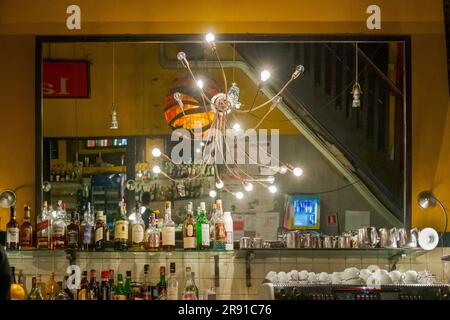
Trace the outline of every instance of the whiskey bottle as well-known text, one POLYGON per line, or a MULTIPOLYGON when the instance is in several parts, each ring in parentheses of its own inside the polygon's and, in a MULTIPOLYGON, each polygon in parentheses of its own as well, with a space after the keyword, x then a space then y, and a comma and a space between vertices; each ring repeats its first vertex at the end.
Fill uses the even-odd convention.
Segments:
POLYGON ((110 290, 111 300, 115 300, 115 293, 116 287, 114 283, 114 271, 115 270, 111 269, 109 271, 109 282, 110 290))
POLYGON ((100 289, 99 300, 112 300, 111 295, 111 289, 109 279, 109 273, 107 270, 101 272, 101 279, 102 277, 101 285, 100 289))
POLYGON ((205 202, 201 202, 200 205, 197 218, 197 223, 196 227, 197 231, 197 245, 199 249, 208 249, 210 246, 210 227, 209 222, 206 217, 206 209, 205 202))
POLYGON ((215 227, 214 225, 215 230, 214 249, 217 250, 225 250, 226 238, 225 223, 224 223, 222 207, 222 202, 220 199, 216 200, 216 215, 214 223, 215 223, 215 227))
POLYGON ((193 215, 193 206, 192 202, 189 202, 187 206, 186 213, 183 226, 183 247, 185 250, 189 250, 196 249, 196 227, 193 215))
POLYGON ((122 200, 119 204, 119 214, 116 218, 114 228, 114 249, 118 251, 126 251, 128 248, 128 231, 129 223, 128 219, 126 215, 126 203, 122 200))
POLYGON ((31 207, 25 204, 24 209, 24 221, 20 228, 20 247, 22 250, 25 249, 32 249, 33 245, 33 229, 32 225, 30 221, 31 209, 31 207))
POLYGON ((46 284, 45 285, 45 290, 46 300, 54 300, 56 294, 58 290, 57 283, 55 280, 55 276, 54 272, 51 272, 50 277, 46 284))
POLYGON ((89 300, 98 300, 99 294, 99 289, 98 284, 96 278, 96 271, 95 269, 91 269, 90 272, 90 281, 88 289, 88 296, 89 300))
POLYGON ((175 224, 172 220, 171 215, 171 202, 166 200, 165 205, 165 215, 164 222, 161 229, 162 231, 162 246, 164 251, 171 251, 175 249, 175 224))
POLYGON ((6 239, 6 249, 14 250, 18 250, 19 248, 19 237, 20 235, 19 224, 16 219, 16 207, 11 205, 10 210, 10 220, 7 224, 6 226, 7 230, 6 239))
POLYGON ((37 241, 36 246, 40 249, 46 249, 51 248, 51 243, 50 238, 51 234, 50 230, 51 226, 51 218, 49 210, 48 211, 47 201, 44 201, 43 207, 41 213, 37 216, 36 231, 36 235, 37 241))
POLYGON ((105 221, 105 217, 103 211, 97 211, 97 218, 95 226, 95 249, 96 251, 100 251, 104 250, 106 246, 106 242, 110 239, 108 239, 108 234, 109 232, 108 227, 105 221))
POLYGON ((162 266, 160 268, 160 280, 158 284, 158 300, 167 300, 167 286, 165 276, 165 268, 166 267, 162 266))
POLYGON ((81 224, 81 249, 85 251, 89 251, 93 249, 94 245, 94 221, 91 209, 91 205, 88 201, 86 210, 84 213, 83 221, 81 224))
POLYGON ((72 212, 72 217, 71 222, 67 227, 67 247, 71 249, 78 249, 80 246, 80 233, 79 214, 76 212, 72 212))
POLYGON ((80 284, 80 288, 77 295, 78 296, 78 300, 88 300, 89 294, 88 296, 89 282, 87 278, 87 271, 83 271, 82 276, 82 278, 80 284))
POLYGON ((135 215, 135 219, 132 223, 132 233, 131 237, 132 239, 132 249, 135 250, 140 250, 143 248, 144 242, 145 224, 142 218, 141 211, 141 207, 137 204, 135 215))
POLYGON ((65 211, 64 211, 62 202, 61 199, 58 203, 58 208, 57 208, 55 220, 52 223, 52 247, 55 249, 61 249, 65 248, 66 243, 66 222, 65 211))
POLYGON ((149 264, 145 264, 144 267, 144 275, 141 290, 141 292, 143 300, 152 300, 151 297, 152 295, 149 277, 149 264))
POLYGON ((160 246, 160 230, 157 228, 155 215, 153 212, 150 214, 149 221, 149 226, 146 231, 145 233, 144 242, 145 249, 151 251, 158 251, 160 246))
POLYGON ((174 262, 170 262, 170 274, 167 283, 167 299, 170 300, 178 300, 178 281, 176 278, 176 267, 174 262))

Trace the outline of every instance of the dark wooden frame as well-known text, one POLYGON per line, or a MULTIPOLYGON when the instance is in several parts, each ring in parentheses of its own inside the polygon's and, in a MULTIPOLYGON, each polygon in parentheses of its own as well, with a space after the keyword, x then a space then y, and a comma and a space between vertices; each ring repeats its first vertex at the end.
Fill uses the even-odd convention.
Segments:
MULTIPOLYGON (((405 92, 404 105, 404 144, 405 148, 404 157, 404 166, 405 170, 403 191, 404 203, 404 226, 407 228, 411 227, 412 221, 412 142, 412 130, 411 69, 411 35, 337 35, 333 34, 325 35, 270 34, 219 34, 216 42, 266 42, 336 42, 343 43, 366 42, 390 42, 395 41, 404 43, 405 52, 404 83, 405 92)), ((43 150, 42 123, 43 116, 42 101, 42 48, 44 43, 53 42, 159 42, 185 42, 200 43, 204 41, 202 35, 196 34, 170 34, 168 35, 94 35, 72 36, 37 36, 35 47, 35 101, 36 105, 35 112, 36 131, 35 138, 36 157, 35 170, 35 207, 40 208, 42 200, 42 184, 43 180, 42 159, 43 150)))

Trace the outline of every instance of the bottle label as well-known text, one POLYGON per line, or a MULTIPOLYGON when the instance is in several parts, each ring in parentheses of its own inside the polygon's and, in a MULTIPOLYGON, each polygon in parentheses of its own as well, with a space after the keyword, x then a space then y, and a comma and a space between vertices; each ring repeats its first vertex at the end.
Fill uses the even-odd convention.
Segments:
POLYGON ((52 232, 53 236, 64 236, 65 232, 65 225, 63 221, 57 221, 59 222, 55 222, 52 227, 52 232))
POLYGON ((216 222, 215 225, 215 240, 218 241, 226 241, 226 234, 224 224, 223 222, 216 222))
POLYGON ((29 228, 23 228, 20 232, 20 242, 21 246, 32 246, 32 236, 31 229, 29 228))
POLYGON ((144 238, 144 229, 142 225, 140 224, 136 224, 132 226, 132 242, 135 243, 142 243, 144 238))
POLYGON ((171 226, 166 226, 162 228, 162 242, 163 246, 169 245, 171 246, 175 246, 175 227, 171 226))
POLYGON ((95 234, 95 242, 98 242, 103 240, 103 227, 100 227, 96 229, 95 234))
POLYGON ((123 239, 127 240, 128 238, 128 221, 124 220, 119 220, 115 222, 114 239, 123 239))
POLYGON ((187 236, 189 237, 193 237, 194 229, 192 224, 189 224, 186 229, 187 236))
POLYGON ((196 248, 196 238, 194 237, 184 237, 184 242, 183 240, 184 245, 184 248, 196 248))
POLYGON ((183 300, 196 300, 196 296, 195 292, 191 291, 186 291, 188 292, 184 292, 183 296, 183 300))
POLYGON ((78 246, 78 242, 79 238, 78 237, 79 235, 77 231, 75 230, 71 230, 69 231, 68 232, 68 245, 71 246, 78 246))
POLYGON ((178 300, 178 287, 171 288, 169 287, 167 291, 167 299, 170 300, 178 300))
POLYGON ((205 246, 209 246, 210 244, 210 228, 209 224, 202 224, 201 227, 202 236, 201 241, 202 239, 202 245, 205 246))
POLYGON ((83 243, 86 244, 91 244, 92 242, 92 233, 93 227, 90 225, 86 225, 84 226, 83 239, 83 243))
POLYGON ((48 236, 49 228, 49 220, 41 220, 43 221, 39 221, 36 226, 37 235, 43 237, 48 236))
POLYGON ((125 295, 115 295, 115 300, 127 300, 127 296, 125 295))
POLYGON ((78 294, 78 300, 88 300, 88 293, 86 289, 81 289, 78 294))
POLYGON ((6 242, 9 243, 19 243, 19 228, 8 228, 7 231, 7 238, 6 242))
POLYGON ((151 233, 148 239, 148 247, 151 248, 158 248, 160 243, 159 233, 154 233, 152 235, 151 233))

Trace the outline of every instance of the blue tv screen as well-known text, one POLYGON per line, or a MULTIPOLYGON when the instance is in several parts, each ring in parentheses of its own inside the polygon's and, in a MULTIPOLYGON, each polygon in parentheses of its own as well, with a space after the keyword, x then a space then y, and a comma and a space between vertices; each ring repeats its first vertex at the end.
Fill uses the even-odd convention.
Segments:
POLYGON ((300 195, 288 195, 288 202, 290 214, 290 227, 293 229, 320 229, 320 199, 318 196, 300 195))

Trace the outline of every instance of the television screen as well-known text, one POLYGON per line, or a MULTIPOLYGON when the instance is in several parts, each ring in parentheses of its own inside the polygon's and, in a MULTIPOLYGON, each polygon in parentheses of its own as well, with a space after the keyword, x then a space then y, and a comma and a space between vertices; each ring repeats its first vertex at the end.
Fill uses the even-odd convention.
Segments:
POLYGON ((304 195, 288 195, 287 204, 287 211, 290 217, 290 222, 289 229, 320 229, 320 199, 318 196, 304 195))

